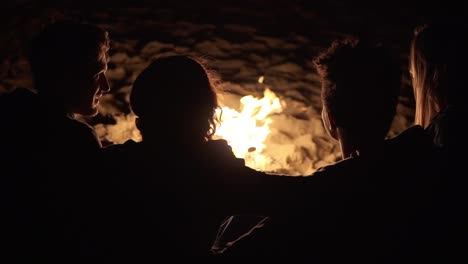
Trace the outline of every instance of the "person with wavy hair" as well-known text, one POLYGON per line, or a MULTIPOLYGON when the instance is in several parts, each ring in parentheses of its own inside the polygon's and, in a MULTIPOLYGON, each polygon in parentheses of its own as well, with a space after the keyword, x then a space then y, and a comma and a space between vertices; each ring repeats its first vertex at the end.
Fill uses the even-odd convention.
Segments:
POLYGON ((159 58, 150 64, 138 77, 135 81, 130 96, 130 102, 132 110, 138 116, 136 124, 142 134, 144 144, 156 143, 162 140, 172 140, 185 144, 199 144, 211 140, 219 123, 215 112, 219 107, 218 103, 217 78, 214 73, 207 70, 205 66, 196 59, 185 56, 167 56, 159 58))
POLYGON ((465 157, 458 151, 466 149, 466 130, 464 124, 468 112, 466 101, 468 94, 466 86, 468 66, 468 29, 465 23, 452 20, 437 21, 416 27, 410 48, 409 66, 415 99, 415 123, 422 126, 440 151, 439 158, 426 166, 433 167, 437 164, 442 167, 436 188, 437 192, 434 198, 439 206, 434 209, 434 213, 428 218, 435 220, 438 232, 432 231, 432 244, 436 245, 436 252, 440 252, 440 256, 460 256, 464 251, 462 245, 466 244, 466 235, 468 231, 466 224, 468 217, 466 210, 466 202, 468 198, 466 191, 467 179, 459 174, 465 169, 465 157))
POLYGON ((433 138, 435 144, 442 147, 458 145, 463 137, 463 129, 459 127, 460 121, 466 116, 467 110, 465 101, 467 97, 466 80, 468 57, 468 28, 461 23, 443 22, 420 26, 415 29, 415 33, 411 43, 409 65, 415 99, 415 123, 427 129, 433 138))
MULTIPOLYGON (((268 175, 245 166, 244 160, 235 157, 227 141, 212 139, 218 123, 215 111, 219 108, 218 97, 218 88, 219 78, 200 59, 183 55, 169 55, 156 58, 136 77, 130 96, 130 106, 137 117, 136 124, 142 135, 141 143, 130 140, 120 145, 112 145, 103 149, 101 161, 105 168, 111 168, 110 189, 115 200, 108 204, 115 205, 105 217, 112 216, 111 226, 124 226, 121 221, 131 224, 119 229, 119 233, 107 235, 116 238, 102 244, 110 244, 110 254, 152 254, 155 243, 159 244, 161 254, 178 254, 187 256, 211 255, 210 249, 217 235, 218 227, 226 217, 238 213, 246 214, 251 213, 260 216, 241 218, 249 225, 254 225, 263 219, 262 215, 280 207, 281 202, 276 203, 272 200, 289 200, 279 195, 274 195, 288 190, 289 183, 299 183, 298 178, 268 175), (164 238, 165 242, 161 243, 153 237, 164 238)), ((249 230, 241 228, 241 233, 249 230)))

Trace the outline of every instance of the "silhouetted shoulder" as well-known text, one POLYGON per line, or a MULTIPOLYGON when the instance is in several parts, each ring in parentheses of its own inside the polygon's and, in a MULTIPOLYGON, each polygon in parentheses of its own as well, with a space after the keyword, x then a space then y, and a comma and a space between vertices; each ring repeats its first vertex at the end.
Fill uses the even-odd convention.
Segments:
POLYGON ((23 155, 26 148, 31 148, 30 144, 37 143, 34 139, 37 135, 36 135, 30 131, 35 131, 41 124, 40 117, 37 116, 38 104, 37 94, 30 90, 19 88, 12 92, 0 95, 0 121, 4 126, 0 131, 1 139, 0 146, 2 146, 3 152, 4 154, 11 151, 16 152, 20 155, 23 155), (9 151, 4 148, 11 148, 9 151))
POLYGON ((325 176, 326 175, 333 175, 340 172, 348 170, 349 168, 354 166, 356 159, 352 157, 351 157, 339 161, 333 164, 321 167, 314 172, 310 177, 314 177, 317 179, 325 176))
POLYGON ((63 122, 61 127, 57 127, 57 133, 61 133, 59 138, 63 138, 65 140, 61 143, 67 145, 72 149, 88 151, 86 150, 96 150, 102 147, 101 143, 95 131, 91 126, 72 117, 68 116, 64 116, 62 120, 56 122, 63 122))
MULTIPOLYGON (((135 162, 135 164, 140 164, 144 162, 144 160, 141 160, 140 156, 144 156, 140 144, 130 139, 122 144, 115 144, 104 147, 99 150, 99 155, 98 159, 100 163, 101 170, 106 171, 110 171, 114 174, 119 174, 124 175, 129 173, 132 168, 131 162, 135 162)), ((157 160, 155 160, 153 164, 156 164, 157 160)))
POLYGON ((421 126, 415 125, 405 130, 395 137, 385 141, 386 147, 386 151, 392 151, 396 149, 403 149, 404 146, 405 151, 412 150, 420 150, 426 147, 426 148, 432 146, 431 138, 429 136, 421 126))
POLYGON ((213 159, 215 162, 212 163, 219 163, 224 166, 245 166, 245 159, 237 158, 234 154, 231 147, 226 140, 211 140, 206 142, 204 149, 209 159, 213 159))
MULTIPOLYGON (((131 179, 132 170, 137 171, 145 161, 140 158, 145 155, 142 151, 141 145, 130 138, 129 140, 122 144, 113 144, 99 149, 98 154, 98 158, 100 166, 99 170, 101 170, 103 174, 107 174, 106 178, 107 177, 112 177, 114 178, 118 176, 121 177, 131 179)), ((157 161, 156 158, 152 164, 157 165, 157 161)), ((142 170, 141 173, 145 173, 142 170)), ((151 173, 149 170, 147 173, 151 173)))
POLYGON ((101 151, 102 152, 111 154, 112 153, 120 153, 126 151, 131 151, 138 148, 138 146, 137 148, 138 143, 131 139, 130 139, 125 142, 126 143, 120 144, 113 144, 102 148, 101 151))
MULTIPOLYGON (((10 93, 0 94, 0 118, 3 120, 9 120, 17 124, 24 124, 24 118, 29 117, 31 118, 34 111, 37 111, 38 103, 38 98, 36 93, 31 90, 22 88, 18 88, 11 92, 10 93)), ((9 131, 13 131, 10 128, 9 131)))
POLYGON ((37 94, 33 91, 28 89, 22 88, 18 88, 13 91, 8 93, 0 94, 0 97, 1 107, 9 106, 10 107, 15 107, 24 106, 37 100, 37 94))
POLYGON ((265 190, 275 188, 286 190, 293 187, 293 185, 300 185, 303 183, 297 178, 304 178, 301 176, 295 176, 297 177, 270 173, 253 169, 245 165, 245 160, 241 158, 237 158, 233 152, 231 147, 226 140, 211 140, 206 143, 204 148, 206 161, 210 163, 215 168, 220 168, 221 170, 217 177, 223 175, 222 179, 230 186, 244 186, 237 189, 240 191, 245 191, 250 188, 258 190, 260 188, 265 190))
POLYGON ((434 144, 440 147, 454 146, 458 146, 458 148, 462 149, 461 145, 465 146, 466 144, 464 140, 459 140, 465 137, 466 131, 465 129, 460 129, 461 120, 465 119, 468 112, 466 107, 460 107, 450 106, 445 109, 439 113, 437 115, 426 129, 426 131, 433 139, 434 144))
POLYGON ((327 191, 339 192, 349 190, 353 190, 354 187, 363 185, 368 176, 368 171, 370 167, 370 163, 365 158, 356 156, 348 158, 327 166, 321 167, 306 179, 308 186, 315 191, 320 192, 329 192, 327 191))

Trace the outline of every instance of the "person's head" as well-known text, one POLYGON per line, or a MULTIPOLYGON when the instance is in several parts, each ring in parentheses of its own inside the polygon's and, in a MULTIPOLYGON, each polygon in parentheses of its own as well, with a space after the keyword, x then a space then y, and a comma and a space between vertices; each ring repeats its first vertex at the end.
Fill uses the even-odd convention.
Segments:
POLYGON ((329 48, 315 59, 314 63, 321 78, 322 88, 321 94, 323 107, 322 116, 326 130, 334 138, 339 140, 337 130, 341 129, 347 133, 357 145, 384 139, 388 132, 395 114, 401 79, 400 68, 398 64, 382 46, 369 44, 352 38, 334 41, 329 48))
POLYGON ((60 21, 46 26, 42 32, 32 40, 29 51, 30 63, 36 89, 41 96, 52 104, 63 107, 66 112, 92 116, 98 113, 97 105, 102 94, 109 91, 109 85, 105 74, 107 67, 110 42, 107 32, 93 25, 68 21, 60 21))
POLYGON ((130 96, 130 102, 132 110, 138 116, 137 126, 141 132, 144 141, 162 141, 166 138, 171 137, 181 141, 193 143, 205 141, 211 139, 216 130, 217 120, 215 112, 218 107, 216 80, 200 61, 192 57, 177 55, 156 58, 135 80, 130 96))
POLYGON ((468 70, 468 32, 467 28, 460 24, 448 23, 439 23, 435 24, 417 27, 411 45, 409 64, 416 104, 415 123, 425 127, 429 124, 433 117, 440 111, 451 105, 463 106, 466 99, 466 77, 468 70))

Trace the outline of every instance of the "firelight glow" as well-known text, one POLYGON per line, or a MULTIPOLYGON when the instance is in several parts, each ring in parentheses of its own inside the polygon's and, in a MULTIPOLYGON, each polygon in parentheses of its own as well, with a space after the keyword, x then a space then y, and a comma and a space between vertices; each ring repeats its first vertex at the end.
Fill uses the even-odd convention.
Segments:
MULTIPOLYGON (((264 143, 270 132, 269 126, 272 121, 270 115, 282 112, 283 108, 279 98, 269 88, 265 89, 263 98, 256 98, 251 95, 245 96, 240 99, 241 106, 239 112, 226 106, 222 106, 222 116, 220 110, 216 113, 220 118, 221 124, 218 128, 215 134, 216 138, 222 138, 226 140, 232 148, 235 155, 239 158, 244 158, 247 166, 260 170, 266 170, 271 164, 273 159, 261 153, 266 147, 264 143)), ((263 76, 259 78, 259 82, 263 81, 263 76)))

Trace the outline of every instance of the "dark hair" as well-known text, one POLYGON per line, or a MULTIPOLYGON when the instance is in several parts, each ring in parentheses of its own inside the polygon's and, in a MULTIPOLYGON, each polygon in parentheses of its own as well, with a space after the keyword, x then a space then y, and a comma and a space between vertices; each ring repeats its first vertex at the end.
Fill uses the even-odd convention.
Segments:
POLYGON ((31 41, 29 49, 29 57, 31 66, 31 70, 36 82, 36 87, 38 90, 47 88, 47 82, 56 76, 60 76, 65 72, 72 72, 91 59, 96 58, 100 53, 109 49, 110 41, 106 31, 94 25, 67 20, 62 20, 48 25, 31 41))
POLYGON ((441 111, 449 105, 453 105, 464 106, 466 98, 466 76, 468 69, 468 29, 462 24, 451 22, 438 22, 436 23, 417 27, 411 44, 410 61, 410 71, 412 76, 413 90, 415 95, 416 107, 415 122, 425 127, 428 125, 437 112, 441 111))
MULTIPOLYGON (((215 112, 218 106, 216 79, 200 60, 191 57, 178 55, 172 55, 158 58, 151 63, 137 78, 134 83, 130 96, 131 108, 144 124, 144 126, 154 134, 155 129, 160 131, 164 127, 171 127, 173 134, 181 133, 187 136, 207 140, 211 139, 215 132, 218 121, 215 112)), ((140 129, 145 139, 145 129, 140 129)))
POLYGON ((351 37, 341 40, 337 40, 333 42, 330 48, 316 58, 314 62, 322 82, 322 102, 333 117, 336 125, 347 129, 356 135, 381 135, 385 137, 389 130, 395 113, 401 80, 401 71, 399 65, 382 45, 375 45, 351 37))

